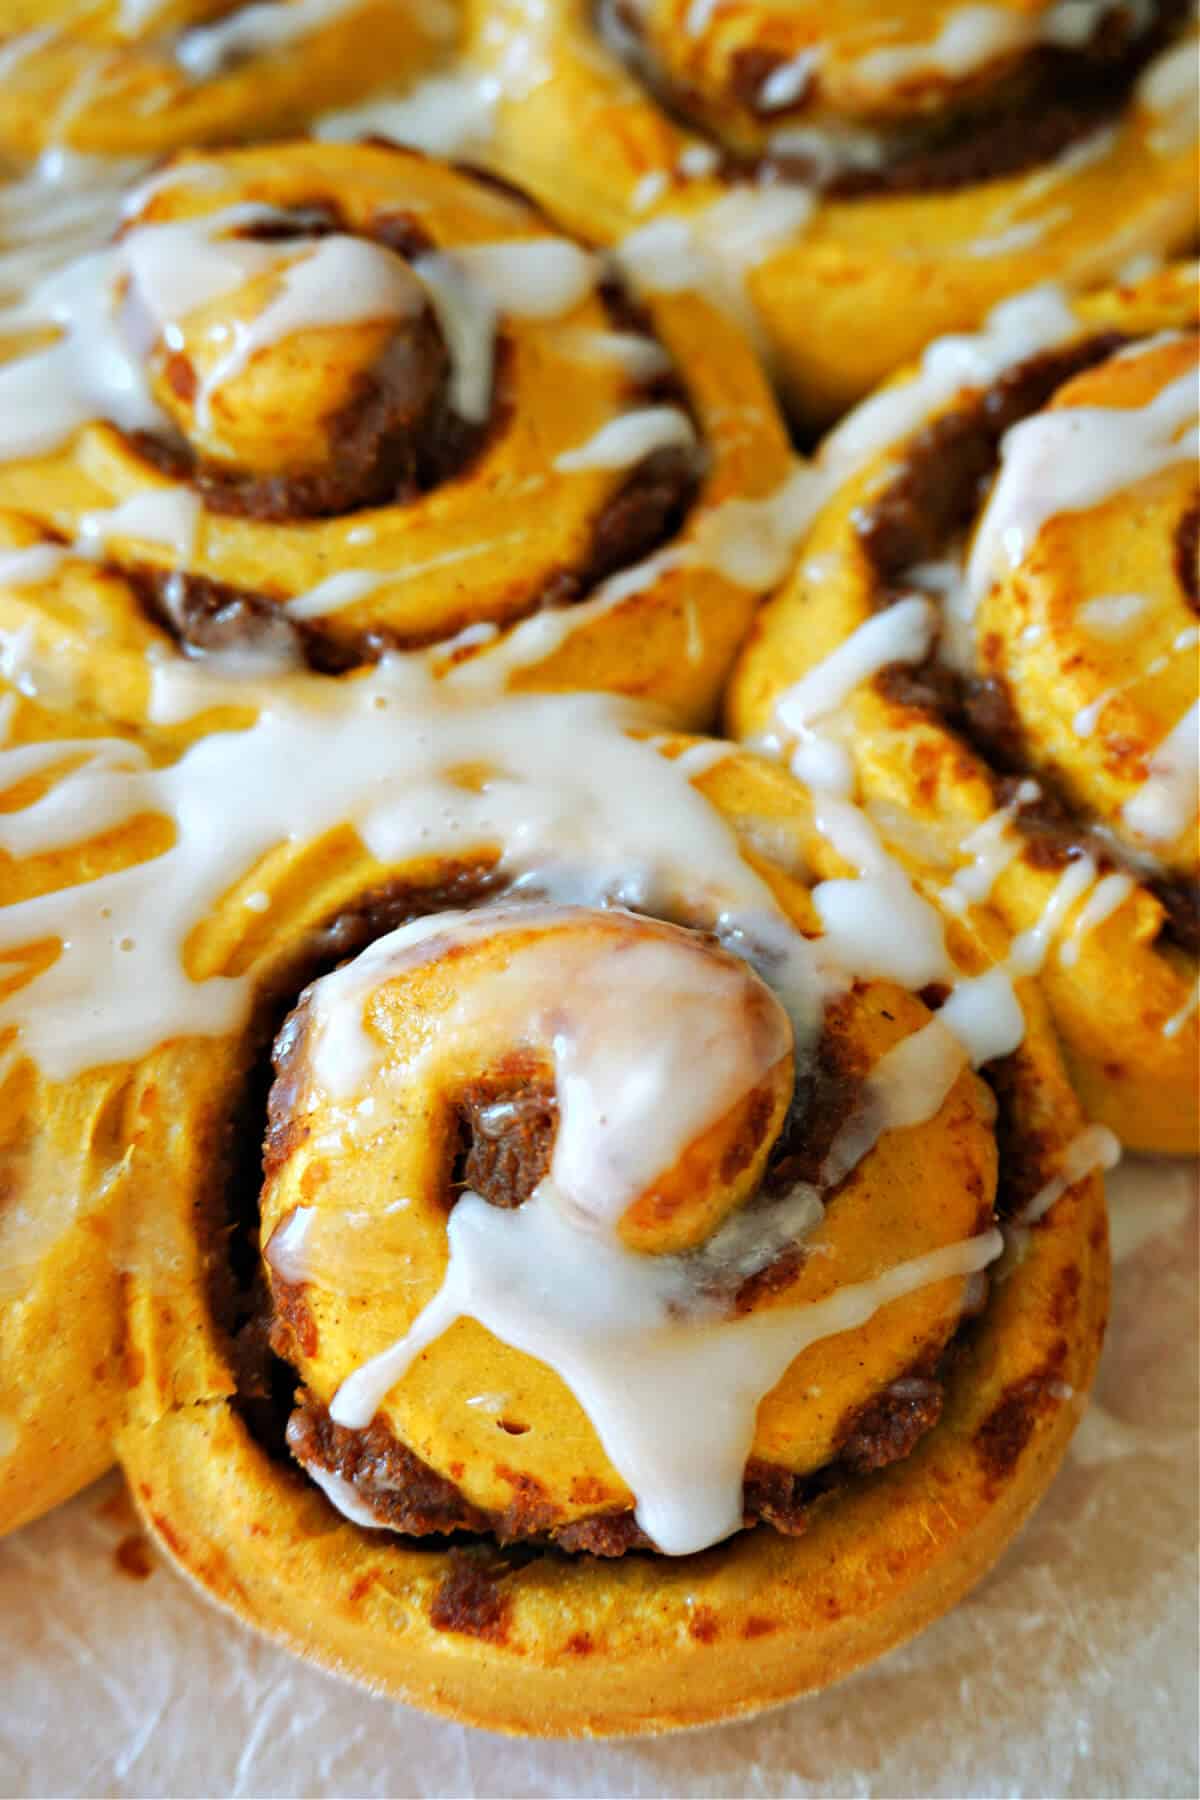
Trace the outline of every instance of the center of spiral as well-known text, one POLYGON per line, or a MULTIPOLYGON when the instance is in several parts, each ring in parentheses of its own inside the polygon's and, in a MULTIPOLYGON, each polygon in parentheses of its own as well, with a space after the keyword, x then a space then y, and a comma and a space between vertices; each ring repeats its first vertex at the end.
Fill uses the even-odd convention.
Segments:
POLYGON ((127 245, 130 307, 150 339, 148 362, 152 395, 210 494, 230 510, 272 514, 285 504, 297 512, 324 512, 391 496, 417 484, 423 437, 442 398, 448 373, 448 353, 424 288, 402 255, 373 239, 327 228, 319 210, 293 214, 246 203, 175 224, 134 228, 127 245), (312 493, 288 492, 299 483, 312 493))

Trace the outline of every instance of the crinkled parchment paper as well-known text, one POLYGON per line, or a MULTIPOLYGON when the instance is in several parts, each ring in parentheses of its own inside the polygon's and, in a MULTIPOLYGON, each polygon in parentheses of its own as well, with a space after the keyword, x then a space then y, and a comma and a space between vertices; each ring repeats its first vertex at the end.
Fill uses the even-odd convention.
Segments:
POLYGON ((272 1648, 213 1610, 144 1547, 115 1476, 0 1546, 0 1793, 7 1795, 364 1795, 480 1796, 1197 1795, 1197 1262, 1195 1173, 1181 1166, 1129 1164, 1111 1180, 1116 1287, 1112 1326, 1095 1398, 1049 1496, 995 1571, 961 1607, 912 1644, 835 1689, 750 1722, 656 1741, 532 1746, 441 1723, 350 1689, 272 1648))

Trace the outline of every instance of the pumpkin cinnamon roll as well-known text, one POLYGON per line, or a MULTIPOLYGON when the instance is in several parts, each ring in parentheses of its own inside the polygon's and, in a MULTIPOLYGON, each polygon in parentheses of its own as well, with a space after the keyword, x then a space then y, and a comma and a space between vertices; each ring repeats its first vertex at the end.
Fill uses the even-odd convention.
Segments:
POLYGON ((0 939, 5 1301, 0 1363, 5 1523, 30 1514, 94 1471, 113 1438, 150 1527, 186 1572, 243 1618, 327 1665, 438 1710, 504 1729, 563 1734, 661 1729, 747 1711, 835 1678, 936 1617, 992 1562, 1048 1481, 1082 1406, 1103 1331, 1108 1268, 1101 1182, 1111 1140, 1084 1127, 1035 988, 1000 969, 1005 936, 982 911, 941 923, 916 865, 886 851, 864 812, 811 795, 785 769, 724 744, 661 734, 654 712, 612 695, 461 695, 418 658, 392 657, 338 681, 303 672, 258 683, 171 655, 119 579, 77 615, 69 586, 33 595, 20 628, 0 622, 6 692, 0 770, 0 939), (74 626, 90 644, 78 661, 56 651, 74 626))
POLYGON ((1004 296, 1047 279, 1085 285, 1113 277, 1134 257, 1183 251, 1195 237, 1196 41, 1183 3, 1115 4, 1110 0, 1014 0, 984 7, 918 0, 892 6, 787 4, 766 0, 477 0, 468 8, 470 52, 497 93, 491 158, 573 228, 616 244, 649 289, 700 283, 755 319, 796 415, 809 426, 829 422, 938 334, 976 326, 1004 296))
POLYGON ((458 26, 455 0, 270 0, 12 0, 0 19, 0 153, 31 160, 48 148, 104 156, 157 156, 178 148, 278 134, 299 128, 320 108, 350 104, 385 86, 397 86, 429 68, 452 47, 458 26))
POLYGON ((981 335, 934 343, 921 363, 848 418, 826 441, 812 470, 812 523, 791 579, 764 614, 732 684, 728 714, 738 735, 766 739, 800 770, 819 769, 937 875, 943 907, 956 914, 988 905, 1011 932, 1010 969, 1038 975, 1085 1111, 1139 1150, 1186 1153, 1197 1150, 1197 642, 1197 328, 1194 271, 1179 270, 1068 306, 1053 290, 1038 291, 997 311, 981 335))
POLYGON ((469 174, 388 147, 302 144, 175 161, 133 194, 116 244, 38 284, 14 316, 16 357, 0 370, 0 507, 96 590, 119 577, 188 652, 341 670, 389 651, 433 648, 461 680, 529 687, 611 689, 650 695, 685 723, 706 719, 758 599, 787 565, 755 507, 777 491, 792 467, 785 432, 745 335, 702 296, 675 294, 639 309, 596 255, 558 233, 522 198, 469 174))

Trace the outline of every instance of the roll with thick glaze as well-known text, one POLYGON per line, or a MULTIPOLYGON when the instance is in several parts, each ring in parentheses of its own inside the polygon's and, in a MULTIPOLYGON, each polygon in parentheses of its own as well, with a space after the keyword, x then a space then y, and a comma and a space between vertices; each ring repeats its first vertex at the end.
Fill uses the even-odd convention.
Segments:
POLYGON ((998 311, 980 336, 934 343, 917 371, 898 378, 829 437, 813 469, 813 522, 790 581, 763 615, 730 689, 729 718, 737 735, 766 738, 800 770, 819 768, 938 876, 948 912, 989 905, 1012 932, 1011 968, 1039 976, 1085 1111, 1140 1151, 1197 1151, 1197 523, 1197 356, 1195 271, 1181 270, 1068 307, 1060 295, 1039 291, 998 311))
POLYGON ((758 599, 787 565, 766 504, 791 472, 786 436, 747 339, 701 295, 668 295, 644 311, 633 307, 600 258, 558 233, 521 198, 459 170, 386 147, 299 144, 173 162, 135 193, 116 243, 41 280, 11 320, 8 363, 0 369, 0 502, 6 537, 0 580, 18 596, 49 580, 78 598, 123 580, 191 653, 268 666, 339 670, 395 650, 435 647, 461 680, 520 687, 609 689, 652 697, 684 723, 707 719, 758 599))
POLYGON ((0 1375, 8 1524, 98 1468, 113 1432, 136 1499, 157 1539, 198 1583, 247 1621, 365 1683, 484 1725, 553 1734, 654 1730, 742 1713, 827 1682, 904 1638, 949 1606, 994 1559, 1047 1483, 1085 1401, 1108 1293, 1100 1134, 1084 1129, 1035 990, 992 968, 1005 940, 983 913, 942 925, 914 868, 884 851, 864 814, 811 797, 787 772, 727 745, 647 734, 650 718, 614 698, 498 695, 466 705, 413 658, 343 678, 238 683, 172 656, 120 593, 68 705, 34 638, 5 637, 14 685, 5 717, 2 951, 16 971, 3 1000, 7 1281, 0 1375))
POLYGON ((1182 4, 1122 5, 1106 0, 1009 0, 985 7, 925 0, 890 6, 703 0, 480 0, 468 9, 470 54, 496 92, 490 158, 572 228, 615 245, 648 292, 701 284, 737 312, 753 314, 796 415, 808 426, 827 424, 939 334, 975 327, 1004 296, 1048 279, 1083 285, 1115 277, 1132 258, 1186 250, 1197 234, 1195 163, 1196 44, 1182 4))

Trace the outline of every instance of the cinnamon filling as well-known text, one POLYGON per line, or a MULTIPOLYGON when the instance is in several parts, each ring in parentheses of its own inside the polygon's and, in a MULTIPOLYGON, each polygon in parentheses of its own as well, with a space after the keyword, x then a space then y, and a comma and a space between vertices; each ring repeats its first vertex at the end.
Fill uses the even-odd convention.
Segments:
MULTIPOLYGON (((343 516, 363 507, 402 506, 444 482, 464 475, 513 405, 506 343, 497 342, 491 415, 478 426, 461 419, 448 402, 449 359, 432 314, 419 319, 416 338, 403 338, 363 382, 360 394, 329 425, 338 453, 324 468, 303 474, 262 476, 205 462, 179 441, 139 432, 130 441, 155 470, 192 486, 214 512, 280 523, 343 516)), ((339 673, 395 651, 419 650, 446 640, 477 620, 467 609, 459 621, 429 634, 369 626, 356 634, 286 617, 280 596, 231 586, 185 570, 128 570, 148 612, 185 648, 203 654, 238 649, 267 652, 325 673, 339 673)), ((635 465, 595 514, 578 564, 555 571, 528 599, 521 616, 580 602, 602 581, 648 556, 680 531, 697 492, 700 471, 694 453, 673 447, 652 452, 635 465)), ((417 221, 405 213, 377 214, 370 236, 410 261, 433 247, 417 221)), ((597 289, 615 329, 653 337, 648 317, 614 280, 597 289)), ((630 384, 631 399, 691 410, 681 379, 671 370, 630 384)), ((333 202, 315 201, 298 210, 293 235, 321 235, 341 228, 333 202)), ((251 227, 247 235, 277 239, 290 231, 286 221, 251 227)), ((195 379, 189 367, 172 377, 182 382, 195 379)))
MULTIPOLYGON (((344 515, 359 509, 406 502, 461 473, 481 450, 503 406, 503 369, 500 361, 488 419, 472 424, 455 413, 449 399, 450 358, 433 312, 426 307, 360 380, 355 395, 325 422, 337 456, 318 469, 265 476, 203 458, 182 440, 141 431, 131 440, 144 459, 161 473, 194 487, 210 511, 279 523, 344 515)), ((334 201, 320 198, 291 209, 289 218, 268 220, 244 227, 235 235, 266 242, 316 239, 349 229, 334 201)), ((364 235, 409 262, 436 247, 415 218, 405 213, 380 213, 364 235)), ((186 357, 177 353, 168 360, 170 384, 186 398, 194 391, 197 377, 186 357)))
POLYGON ((454 1159, 450 1205, 464 1189, 475 1192, 491 1205, 507 1210, 521 1206, 549 1171, 558 1121, 557 1104, 552 1086, 538 1076, 528 1057, 515 1053, 486 1079, 471 1082, 457 1101, 459 1146, 454 1159))
MULTIPOLYGON (((520 1543, 605 1557, 655 1549, 630 1511, 611 1511, 562 1522, 546 1489, 528 1474, 512 1475, 513 1501, 501 1512, 486 1512, 466 1501, 455 1483, 438 1474, 397 1439, 380 1416, 362 1431, 350 1430, 333 1423, 324 1407, 305 1397, 292 1415, 286 1437, 298 1460, 347 1481, 381 1524, 403 1535, 417 1538, 468 1533, 489 1538, 502 1546, 520 1543)), ((906 1458, 940 1418, 946 1390, 935 1365, 927 1357, 840 1423, 836 1459, 813 1475, 799 1476, 779 1466, 753 1460, 747 1466, 743 1495, 745 1528, 765 1522, 786 1535, 802 1535, 817 1500, 851 1475, 864 1475, 906 1458)))
MULTIPOLYGON (((607 1556, 654 1549, 628 1509, 568 1520, 536 1477, 513 1472, 511 1502, 501 1511, 485 1512, 465 1498, 455 1481, 433 1469, 397 1438, 381 1415, 362 1431, 335 1425, 324 1407, 302 1391, 295 1399, 295 1362, 316 1352, 316 1329, 301 1285, 262 1276, 257 1250, 257 1168, 247 1164, 242 1181, 241 1251, 242 1285, 236 1305, 240 1409, 261 1441, 307 1465, 346 1481, 381 1524, 412 1539, 467 1534, 499 1544, 607 1556)), ((502 1209, 520 1206, 548 1172, 558 1123, 554 1091, 526 1052, 515 1051, 483 1079, 472 1081, 454 1100, 458 1120, 451 1134, 446 1187, 447 1208, 468 1188, 502 1209)), ((743 1524, 768 1523, 784 1533, 800 1533, 820 1496, 844 1480, 905 1458, 940 1416, 944 1390, 938 1366, 948 1351, 941 1341, 929 1347, 911 1369, 841 1421, 835 1435, 836 1453, 829 1464, 808 1476, 755 1460, 746 1468, 743 1524)), ((858 1103, 865 1069, 838 1029, 835 1005, 818 1048, 801 1073, 756 1206, 816 1175, 831 1143, 858 1103)), ((286 979, 310 979, 410 917, 485 900, 496 890, 492 871, 472 869, 455 874, 437 889, 382 888, 322 927, 286 979)), ((262 1167, 268 1175, 290 1154, 303 1127, 294 1109, 303 1071, 306 1004, 303 996, 278 1032, 262 1167)), ((793 1277, 804 1250, 794 1245, 726 1297, 736 1314, 793 1277)), ((499 1433, 522 1433, 530 1428, 521 1421, 498 1418, 499 1433)))
MULTIPOLYGON (((897 476, 856 518, 856 533, 876 579, 876 604, 883 608, 921 588, 918 564, 937 559, 968 527, 998 465, 1002 435, 1016 422, 1045 406, 1059 388, 1078 373, 1103 361, 1128 340, 1111 331, 1059 350, 1049 351, 1011 369, 987 390, 928 424, 913 436, 897 476)), ((1014 821, 1026 838, 1025 859, 1034 868, 1057 868, 1088 853, 1101 871, 1126 866, 1164 908, 1160 939, 1191 954, 1200 954, 1200 883, 1184 876, 1151 876, 1121 859, 1119 851, 1066 798, 1052 768, 1036 767, 1011 690, 1000 673, 965 676, 940 662, 935 649, 920 666, 890 665, 875 679, 878 690, 893 702, 928 714, 965 741, 995 771, 993 784, 997 807, 1014 800, 1020 776, 1035 774, 1043 793, 1037 801, 1019 803, 1014 821)), ((1190 601, 1196 579, 1195 543, 1200 524, 1200 506, 1184 514, 1176 535, 1175 566, 1184 597, 1190 601)))
MULTIPOLYGON (((1098 18, 1086 43, 1067 47, 1045 45, 1028 52, 1016 74, 994 84, 987 94, 949 108, 941 118, 882 133, 879 157, 867 165, 828 169, 815 156, 769 151, 755 157, 720 148, 720 171, 728 180, 797 181, 836 198, 946 192, 1018 174, 1051 161, 1118 115, 1147 62, 1166 45, 1187 15, 1187 0, 1161 0, 1148 28, 1141 28, 1135 9, 1115 9, 1098 18)), ((706 110, 701 93, 673 80, 655 61, 645 39, 638 7, 629 0, 610 0, 614 24, 607 33, 663 107, 687 126, 702 128, 706 110)), ((772 77, 788 60, 782 54, 749 46, 732 58, 731 96, 757 118, 803 125, 806 106, 820 82, 816 72, 784 110, 770 103, 767 90, 772 77)), ((606 0, 600 0, 599 13, 603 30, 606 0)))

